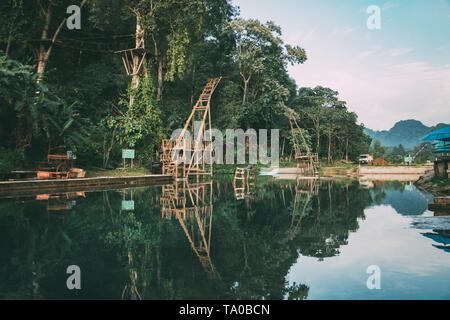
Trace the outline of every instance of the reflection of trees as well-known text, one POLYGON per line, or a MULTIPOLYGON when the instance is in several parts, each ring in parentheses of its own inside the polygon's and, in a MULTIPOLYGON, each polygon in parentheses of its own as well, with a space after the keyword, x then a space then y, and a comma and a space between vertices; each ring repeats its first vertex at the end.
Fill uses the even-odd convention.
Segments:
POLYGON ((312 211, 315 213, 308 216, 303 220, 299 233, 294 241, 298 242, 300 252, 304 255, 317 257, 320 259, 333 256, 339 253, 339 247, 346 244, 350 232, 358 230, 358 218, 364 218, 364 208, 372 202, 368 191, 361 188, 357 182, 337 183, 331 180, 320 182, 320 191, 314 202, 312 211))
POLYGON ((37 298, 41 299, 48 298, 52 299, 61 298, 81 298, 94 295, 100 298, 110 298, 108 288, 108 279, 114 274, 118 280, 117 268, 106 268, 110 261, 111 253, 103 249, 103 241, 99 236, 105 227, 104 218, 100 213, 103 203, 99 201, 90 203, 88 207, 86 202, 82 201, 72 210, 57 215, 47 213, 45 202, 29 202, 23 205, 12 205, 9 215, 4 206, 0 206, 0 225, 2 229, 0 243, 9 243, 0 249, 2 263, 0 271, 0 298, 6 299, 11 298, 29 299, 37 298), (79 265, 83 271, 82 279, 82 286, 83 290, 76 293, 67 289, 65 284, 67 279, 66 268, 73 264, 79 265))
POLYGON ((410 182, 388 181, 373 181, 374 186, 371 191, 374 204, 378 205, 382 205, 382 204, 391 206, 398 213, 404 215, 419 215, 424 213, 428 208, 428 201, 431 200, 428 195, 422 193, 414 188, 410 182))
POLYGON ((215 249, 222 254, 217 264, 224 279, 233 279, 233 290, 231 296, 244 299, 253 298, 293 298, 296 292, 307 292, 307 287, 299 285, 288 287, 285 277, 292 265, 297 261, 299 254, 317 257, 321 259, 338 254, 340 246, 346 244, 350 232, 358 229, 358 218, 364 218, 364 208, 371 203, 369 191, 361 188, 357 182, 347 182, 321 181, 319 192, 310 181, 306 180, 299 184, 292 182, 269 182, 259 187, 255 199, 256 214, 248 220, 240 215, 243 211, 242 204, 238 204, 221 201, 215 206, 216 218, 215 233, 219 247, 215 249), (239 245, 242 249, 236 250, 239 245))
POLYGON ((0 289, 0 298, 33 298, 162 299, 305 299, 309 289, 305 284, 288 284, 286 276, 301 254, 322 259, 338 254, 340 246, 345 245, 350 232, 358 229, 358 218, 363 218, 363 208, 371 203, 369 191, 360 187, 357 182, 317 181, 318 190, 306 181, 276 181, 260 178, 250 208, 256 213, 248 217, 245 201, 236 201, 233 187, 229 179, 207 184, 196 183, 182 184, 182 188, 166 186, 165 190, 150 188, 134 191, 135 211, 120 212, 122 196, 116 192, 92 193, 63 215, 49 215, 39 202, 16 205, 10 202, 0 203, 1 252, 0 289), (69 291, 65 287, 67 265, 78 264, 82 271, 82 291, 69 291))

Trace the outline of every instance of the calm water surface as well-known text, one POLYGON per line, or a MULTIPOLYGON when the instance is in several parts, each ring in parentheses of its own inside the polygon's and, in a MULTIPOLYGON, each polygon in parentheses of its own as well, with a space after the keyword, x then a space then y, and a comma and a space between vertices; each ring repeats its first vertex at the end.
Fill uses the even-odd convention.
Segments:
POLYGON ((195 182, 156 187, 49 195, 30 194, 0 200, 0 299, 450 299, 450 217, 428 211, 427 207, 434 197, 417 190, 408 182, 384 182, 360 183, 356 181, 284 181, 266 177, 258 177, 256 186, 233 186, 231 179, 221 178, 208 183, 195 182), (67 290, 68 265, 78 265, 81 270, 81 290, 67 290), (366 271, 372 264, 379 267, 381 289, 368 290, 366 283, 370 275, 366 271))

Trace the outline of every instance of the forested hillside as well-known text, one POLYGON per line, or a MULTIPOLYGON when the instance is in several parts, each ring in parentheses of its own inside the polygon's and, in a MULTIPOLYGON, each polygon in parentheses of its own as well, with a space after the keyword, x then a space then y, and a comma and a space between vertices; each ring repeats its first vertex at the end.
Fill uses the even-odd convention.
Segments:
POLYGON ((371 139, 363 133, 364 126, 357 124, 357 114, 347 111, 346 102, 340 100, 337 92, 329 88, 299 88, 287 72, 287 65, 308 63, 307 54, 301 43, 284 43, 281 30, 275 22, 248 20, 239 17, 239 10, 226 0, 26 0, 2 0, 0 8, 0 171, 34 166, 50 152, 57 153, 72 149, 77 155, 79 165, 108 168, 115 168, 121 161, 120 151, 123 147, 136 149, 137 163, 150 168, 157 163, 161 139, 183 125, 208 77, 224 76, 214 95, 211 110, 213 127, 223 130, 227 128, 280 128, 280 155, 288 158, 292 151, 289 126, 282 107, 287 106, 299 113, 299 124, 307 130, 306 139, 314 152, 318 151, 321 158, 328 162, 340 159, 355 160, 359 154, 368 151, 371 139), (115 51, 138 47, 145 47, 146 56, 143 62, 143 73, 131 77, 126 74, 121 58, 115 51), (73 3, 81 7, 81 29, 69 29, 66 24, 68 16, 67 9, 73 3))
POLYGON ((390 130, 376 131, 366 128, 365 131, 374 141, 378 140, 383 145, 389 147, 395 147, 401 144, 402 145, 407 148, 412 149, 416 146, 421 144, 422 142, 420 139, 430 132, 444 127, 449 125, 442 123, 430 127, 426 126, 421 122, 416 120, 404 120, 396 123, 390 130))

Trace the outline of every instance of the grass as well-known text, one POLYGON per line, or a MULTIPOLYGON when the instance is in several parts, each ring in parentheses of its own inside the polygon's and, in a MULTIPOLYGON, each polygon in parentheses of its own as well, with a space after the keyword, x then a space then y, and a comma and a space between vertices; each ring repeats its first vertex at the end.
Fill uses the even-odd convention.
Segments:
POLYGON ((132 176, 147 175, 152 174, 152 172, 146 168, 134 166, 133 168, 127 168, 127 170, 121 170, 113 169, 113 170, 98 168, 91 168, 86 170, 86 178, 99 177, 123 177, 132 176))
POLYGON ((437 186, 441 187, 450 186, 450 180, 449 178, 437 177, 436 176, 432 178, 431 181, 437 185, 437 186))
MULTIPOLYGON (((94 167, 86 169, 86 178, 95 177, 119 177, 134 176, 154 174, 159 174, 157 170, 152 171, 146 168, 138 166, 134 166, 133 168, 127 168, 127 170, 105 169, 94 167)), ((340 171, 358 167, 358 164, 344 161, 340 161, 332 164, 321 163, 320 171, 329 168, 329 169, 334 168, 340 171)), ((214 174, 234 174, 236 167, 246 167, 246 164, 239 165, 235 164, 231 165, 224 164, 222 165, 214 165, 213 170, 214 174)), ((296 161, 280 161, 279 166, 281 168, 296 168, 296 161)), ((268 165, 256 164, 258 165, 252 165, 257 173, 263 168, 268 167, 268 165)), ((410 167, 424 166, 420 164, 415 164, 410 167)), ((396 164, 388 166, 401 166, 401 164, 396 164)))

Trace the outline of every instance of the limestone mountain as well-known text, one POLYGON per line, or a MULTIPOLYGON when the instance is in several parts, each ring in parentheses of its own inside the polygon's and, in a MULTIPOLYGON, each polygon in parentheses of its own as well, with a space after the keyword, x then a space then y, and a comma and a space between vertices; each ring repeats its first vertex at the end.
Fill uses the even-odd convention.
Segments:
POLYGON ((408 120, 403 120, 396 123, 390 130, 376 131, 366 128, 365 133, 371 137, 373 142, 379 140, 383 146, 392 147, 397 146, 401 144, 407 149, 413 149, 415 145, 419 145, 423 142, 420 141, 421 138, 430 132, 441 128, 449 125, 450 124, 440 123, 435 126, 428 127, 421 122, 417 120, 410 119, 408 120))

